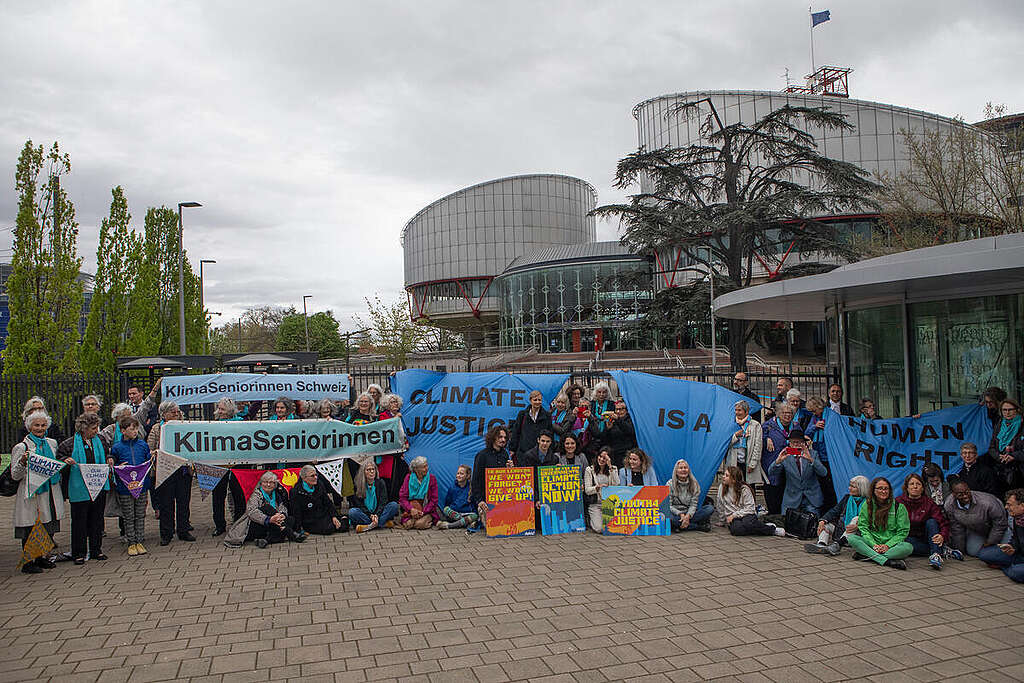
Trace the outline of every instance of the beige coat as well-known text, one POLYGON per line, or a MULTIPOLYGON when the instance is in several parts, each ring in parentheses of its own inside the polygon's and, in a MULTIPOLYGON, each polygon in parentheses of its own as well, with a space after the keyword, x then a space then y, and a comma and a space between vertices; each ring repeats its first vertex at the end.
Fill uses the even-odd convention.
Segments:
MULTIPOLYGON (((762 474, 761 459, 763 444, 762 428, 760 423, 752 418, 747 423, 746 431, 747 447, 745 465, 745 481, 749 484, 762 484, 762 474)), ((736 466, 738 454, 742 451, 736 445, 740 439, 734 433, 731 439, 729 449, 726 455, 723 467, 736 466)))
MULTIPOLYGON (((48 491, 29 498, 27 488, 27 466, 22 464, 22 457, 26 452, 35 453, 36 445, 27 438, 12 447, 11 462, 11 478, 20 482, 15 498, 13 521, 14 527, 32 527, 37 517, 44 523, 54 521, 50 513, 52 501, 56 521, 62 518, 64 509, 64 500, 59 483, 51 485, 48 491)), ((46 438, 51 451, 56 456, 57 444, 54 439, 46 438)))

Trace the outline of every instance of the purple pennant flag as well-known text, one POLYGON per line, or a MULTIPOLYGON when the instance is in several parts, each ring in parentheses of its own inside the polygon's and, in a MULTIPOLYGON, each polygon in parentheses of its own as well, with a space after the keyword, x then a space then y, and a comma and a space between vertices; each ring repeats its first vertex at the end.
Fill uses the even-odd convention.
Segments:
POLYGON ((135 499, 144 491, 145 480, 151 468, 152 458, 143 463, 138 465, 116 465, 113 469, 117 476, 135 499))

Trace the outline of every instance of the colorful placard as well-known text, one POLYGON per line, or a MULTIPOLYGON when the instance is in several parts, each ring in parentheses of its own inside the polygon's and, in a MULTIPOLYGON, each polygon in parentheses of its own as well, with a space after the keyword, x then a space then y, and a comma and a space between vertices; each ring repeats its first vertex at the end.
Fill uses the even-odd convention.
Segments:
POLYGON ((580 468, 574 465, 565 466, 549 466, 537 468, 541 529, 543 535, 550 535, 581 532, 586 530, 583 514, 582 492, 580 468))
POLYGON ((519 468, 488 468, 485 473, 485 499, 488 509, 486 517, 486 530, 489 537, 526 536, 535 534, 534 478, 534 469, 529 467, 519 468))
POLYGON ((663 536, 670 535, 669 487, 665 486, 607 486, 602 488, 602 502, 603 534, 608 535, 663 536))

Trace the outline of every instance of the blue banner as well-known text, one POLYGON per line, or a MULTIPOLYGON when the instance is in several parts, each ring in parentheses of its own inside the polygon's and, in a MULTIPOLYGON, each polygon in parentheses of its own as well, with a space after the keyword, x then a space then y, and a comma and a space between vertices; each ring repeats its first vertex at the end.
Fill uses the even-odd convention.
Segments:
POLYGON ((529 403, 529 393, 534 390, 542 391, 545 410, 568 379, 568 374, 510 374, 505 372, 447 373, 416 369, 399 371, 391 378, 391 389, 403 399, 402 420, 409 443, 406 459, 425 455, 437 480, 441 499, 453 481, 460 463, 472 466, 475 454, 484 448, 484 434, 493 424, 509 424, 529 403))
POLYGON ((686 459, 699 483, 703 495, 707 495, 716 473, 724 458, 732 436, 739 429, 735 420, 734 406, 737 401, 746 400, 752 415, 761 409, 760 404, 718 385, 670 378, 632 371, 612 371, 612 375, 627 405, 635 427, 639 446, 651 457, 660 485, 671 478, 676 459, 686 459))
POLYGON ((272 400, 282 396, 303 400, 318 400, 329 398, 336 401, 349 398, 349 383, 347 374, 318 374, 314 375, 282 374, 220 373, 211 375, 164 376, 161 385, 162 399, 173 401, 180 405, 204 403, 217 403, 223 396, 239 401, 272 400))
POLYGON ((871 420, 855 417, 840 416, 829 410, 823 411, 826 417, 824 435, 833 482, 839 499, 847 493, 849 481, 853 476, 863 475, 871 479, 881 475, 890 480, 896 496, 901 494, 904 477, 913 472, 920 473, 925 462, 935 462, 946 476, 960 471, 963 465, 958 451, 963 442, 974 442, 982 453, 986 451, 992 435, 992 424, 983 405, 972 405, 949 408, 924 414, 917 418, 902 418, 871 420))

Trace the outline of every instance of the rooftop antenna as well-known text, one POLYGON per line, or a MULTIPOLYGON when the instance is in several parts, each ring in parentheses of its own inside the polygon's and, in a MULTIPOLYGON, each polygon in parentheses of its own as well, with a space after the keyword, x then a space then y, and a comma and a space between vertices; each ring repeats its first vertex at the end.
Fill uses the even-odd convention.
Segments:
POLYGON ((791 85, 790 70, 786 66, 783 76, 785 80, 786 84, 787 90, 789 89, 791 85))

